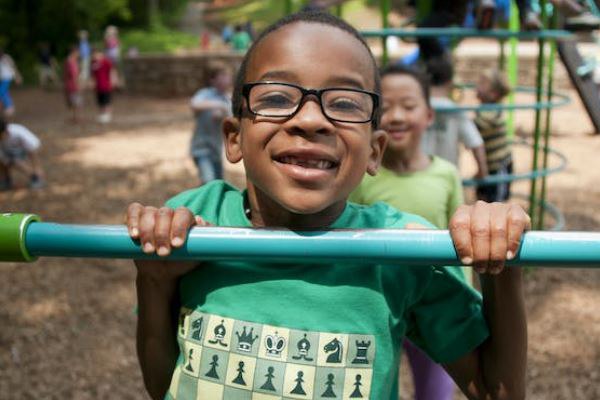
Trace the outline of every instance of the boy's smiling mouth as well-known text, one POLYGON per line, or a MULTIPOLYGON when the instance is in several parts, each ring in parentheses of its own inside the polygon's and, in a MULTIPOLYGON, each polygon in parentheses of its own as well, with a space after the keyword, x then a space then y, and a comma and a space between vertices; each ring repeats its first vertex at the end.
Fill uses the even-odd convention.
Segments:
POLYGON ((292 151, 287 151, 274 155, 272 159, 275 163, 283 172, 294 180, 308 182, 318 182, 329 179, 340 164, 336 157, 322 151, 310 150, 296 150, 292 151))

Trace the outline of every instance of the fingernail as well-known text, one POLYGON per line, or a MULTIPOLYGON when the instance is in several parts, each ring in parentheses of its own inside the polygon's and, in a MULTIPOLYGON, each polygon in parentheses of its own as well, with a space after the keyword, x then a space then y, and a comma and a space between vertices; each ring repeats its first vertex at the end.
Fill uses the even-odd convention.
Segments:
POLYGON ((172 240, 172 244, 174 247, 178 247, 182 246, 184 242, 182 238, 178 237, 174 237, 172 240))
POLYGON ((510 260, 514 258, 515 256, 515 255, 512 251, 508 250, 506 256, 507 260, 510 260))
POLYGON ((471 264, 473 261, 471 257, 463 257, 461 260, 461 262, 465 265, 471 265, 471 264))
POLYGON ((144 244, 143 248, 144 252, 149 253, 153 252, 154 250, 154 246, 149 242, 148 242, 144 244))
POLYGON ((131 236, 137 237, 139 234, 139 230, 136 228, 132 228, 131 232, 131 236))
POLYGON ((164 246, 160 246, 157 251, 157 254, 160 256, 165 256, 169 254, 169 250, 168 248, 164 246))

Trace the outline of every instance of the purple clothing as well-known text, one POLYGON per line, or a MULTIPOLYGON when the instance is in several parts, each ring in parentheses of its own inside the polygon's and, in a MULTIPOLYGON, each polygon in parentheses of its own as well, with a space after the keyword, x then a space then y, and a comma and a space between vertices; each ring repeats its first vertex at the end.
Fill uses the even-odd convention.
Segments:
POLYGON ((404 349, 410 362, 415 389, 415 400, 452 400, 454 396, 455 388, 454 382, 441 365, 434 362, 421 350, 407 340, 404 340, 404 349))

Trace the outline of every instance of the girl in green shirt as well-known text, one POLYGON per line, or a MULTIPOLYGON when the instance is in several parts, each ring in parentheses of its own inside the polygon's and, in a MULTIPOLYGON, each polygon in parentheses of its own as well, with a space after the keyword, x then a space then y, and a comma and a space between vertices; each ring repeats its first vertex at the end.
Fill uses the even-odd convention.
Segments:
MULTIPOLYGON (((436 156, 429 156, 421 150, 421 137, 432 122, 434 113, 429 102, 429 88, 426 79, 417 71, 400 66, 390 66, 382 71, 382 119, 381 128, 388 132, 389 141, 383 156, 382 165, 376 176, 366 175, 361 184, 351 195, 350 200, 367 205, 382 201, 402 211, 420 215, 439 228, 447 228, 448 222, 458 206, 463 203, 462 188, 458 173, 454 165, 436 156)), ((404 346, 411 365, 415 384, 415 396, 417 400, 425 399, 452 400, 454 392, 453 381, 440 365, 434 362, 409 341, 405 341, 404 346)))

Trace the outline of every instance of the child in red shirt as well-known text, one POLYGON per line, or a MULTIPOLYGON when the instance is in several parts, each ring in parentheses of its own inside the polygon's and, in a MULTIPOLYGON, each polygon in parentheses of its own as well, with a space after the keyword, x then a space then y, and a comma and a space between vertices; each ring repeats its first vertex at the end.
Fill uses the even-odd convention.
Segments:
POLYGON ((110 107, 112 87, 111 76, 111 71, 113 66, 110 60, 99 50, 95 50, 93 54, 91 68, 95 83, 97 103, 100 109, 100 114, 98 117, 98 122, 103 123, 107 123, 112 120, 110 107))
POLYGON ((65 61, 63 71, 64 69, 63 77, 65 93, 67 105, 72 112, 72 122, 78 122, 78 112, 82 102, 78 81, 79 75, 79 67, 78 62, 79 52, 77 47, 73 46, 70 50, 67 58, 65 61))

